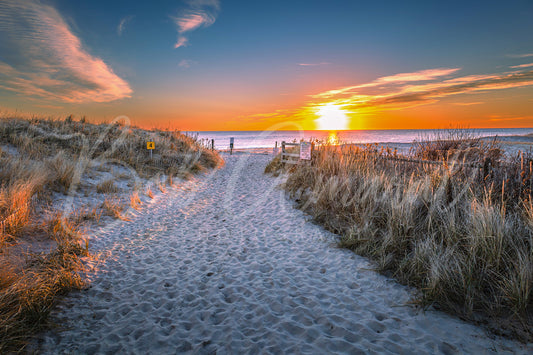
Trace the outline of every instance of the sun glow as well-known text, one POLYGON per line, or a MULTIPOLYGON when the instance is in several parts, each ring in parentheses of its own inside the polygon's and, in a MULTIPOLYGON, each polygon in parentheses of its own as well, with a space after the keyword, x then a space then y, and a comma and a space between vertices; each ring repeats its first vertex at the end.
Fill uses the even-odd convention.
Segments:
POLYGON ((336 132, 332 131, 333 132, 329 132, 329 137, 328 135, 327 143, 331 145, 338 145, 339 143, 339 138, 336 132))
POLYGON ((348 118, 344 110, 340 106, 330 103, 319 107, 316 113, 319 117, 315 122, 318 130, 343 130, 347 129, 348 122, 348 118))

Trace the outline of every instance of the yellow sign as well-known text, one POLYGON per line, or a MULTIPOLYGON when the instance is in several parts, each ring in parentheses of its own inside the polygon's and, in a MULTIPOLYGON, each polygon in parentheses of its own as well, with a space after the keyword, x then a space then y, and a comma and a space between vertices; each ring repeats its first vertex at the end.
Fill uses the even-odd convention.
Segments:
POLYGON ((147 148, 148 150, 152 150, 155 149, 155 142, 147 142, 147 148))

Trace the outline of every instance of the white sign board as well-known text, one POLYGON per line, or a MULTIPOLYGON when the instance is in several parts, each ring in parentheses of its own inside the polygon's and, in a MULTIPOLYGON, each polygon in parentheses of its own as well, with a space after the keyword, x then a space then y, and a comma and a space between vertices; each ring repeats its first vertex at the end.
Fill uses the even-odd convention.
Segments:
POLYGON ((311 143, 309 142, 301 142, 300 145, 300 159, 305 160, 311 160, 311 143))

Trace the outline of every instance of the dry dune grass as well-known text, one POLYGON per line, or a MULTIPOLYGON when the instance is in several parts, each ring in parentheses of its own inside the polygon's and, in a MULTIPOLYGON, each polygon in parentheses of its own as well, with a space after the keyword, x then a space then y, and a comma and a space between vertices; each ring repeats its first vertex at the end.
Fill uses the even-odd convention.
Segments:
MULTIPOLYGON (((0 123, 0 339, 0 353, 22 350, 28 338, 45 324, 46 317, 57 296, 66 292, 70 289, 83 287, 84 283, 78 273, 84 268, 80 258, 88 255, 88 245, 84 246, 79 230, 86 221, 99 221, 102 215, 125 219, 123 212, 126 206, 119 199, 106 197, 99 206, 73 211, 66 216, 51 207, 54 193, 68 194, 91 167, 109 170, 112 165, 126 167, 130 172, 130 178, 135 174, 146 179, 161 174, 185 176, 206 169, 214 168, 223 162, 217 153, 204 148, 193 139, 177 132, 159 131, 146 131, 119 123, 95 125, 84 122, 39 119, 1 118, 0 123), (52 252, 30 255, 16 255, 16 245, 24 241, 31 243, 32 238, 51 241, 52 252), (157 146, 152 160, 149 156, 146 149, 146 141, 154 141, 157 146)), ((97 185, 94 190, 105 195, 119 191, 114 179, 108 179, 97 185)), ((134 193, 126 203, 138 209, 141 203, 138 194, 134 193)))
MULTIPOLYGON (((415 146, 415 157, 402 157, 371 144, 363 148, 352 146, 321 146, 316 150, 310 163, 287 168, 289 173, 285 188, 297 202, 299 206, 327 228, 341 235, 341 245, 375 260, 380 270, 420 290, 420 303, 426 306, 432 305, 471 320, 489 324, 493 331, 528 341, 533 340, 533 215, 532 194, 533 182, 533 154, 524 154, 504 160, 496 143, 484 145, 461 136, 454 142, 424 142, 415 146), (407 158, 431 158, 441 162, 437 164, 406 162, 407 158)), ((279 170, 279 162, 274 161, 267 171, 279 170)))

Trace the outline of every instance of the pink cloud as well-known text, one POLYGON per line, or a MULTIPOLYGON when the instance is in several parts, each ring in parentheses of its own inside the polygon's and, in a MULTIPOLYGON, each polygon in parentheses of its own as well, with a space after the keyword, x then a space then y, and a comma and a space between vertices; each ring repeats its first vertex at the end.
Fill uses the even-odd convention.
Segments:
POLYGON ((401 73, 390 76, 381 77, 371 82, 363 84, 345 87, 324 92, 316 95, 311 96, 315 98, 324 98, 336 96, 341 94, 350 95, 354 91, 361 89, 381 86, 385 84, 395 84, 418 81, 427 81, 435 79, 439 77, 449 75, 457 72, 461 68, 438 68, 436 69, 432 69, 406 73, 401 73))
POLYGON ((9 48, 9 54, 4 62, 0 62, 0 85, 3 89, 25 95, 66 102, 107 102, 132 96, 132 90, 127 82, 116 75, 113 71, 103 60, 88 53, 83 47, 79 38, 74 35, 60 14, 52 7, 33 0, 6 0, 0 6, 0 30, 3 34, 0 42, 3 48, 9 48))
MULTIPOLYGON (((484 75, 472 75, 443 80, 435 80, 455 72, 459 69, 435 69, 411 73, 405 73, 379 78, 369 83, 346 87, 328 91, 311 96, 322 101, 326 98, 330 101, 343 106, 348 110, 373 109, 373 110, 398 109, 428 104, 438 102, 441 98, 454 95, 529 86, 533 86, 533 71, 512 72, 484 75), (421 83, 419 82, 433 80, 429 83, 421 83), (374 92, 369 92, 369 88, 373 88, 374 92)), ((473 102, 469 103, 457 103, 457 105, 473 105, 478 104, 482 102, 473 102)))
POLYGON ((484 102, 455 102, 457 103, 452 103, 453 105, 462 106, 470 106, 475 105, 484 104, 484 102))
POLYGON ((188 43, 188 39, 184 34, 195 30, 202 27, 209 27, 215 22, 218 11, 220 7, 218 0, 196 0, 189 2, 190 8, 182 12, 179 16, 171 17, 174 21, 178 30, 178 39, 175 45, 175 48, 186 46, 188 43))
POLYGON ((510 68, 516 69, 518 68, 522 68, 533 67, 533 63, 527 63, 529 64, 524 64, 512 66, 510 68))
POLYGON ((438 68, 436 69, 422 70, 422 71, 407 73, 402 73, 377 79, 376 82, 383 83, 400 82, 423 81, 432 80, 438 77, 449 75, 457 72, 461 68, 438 68))

